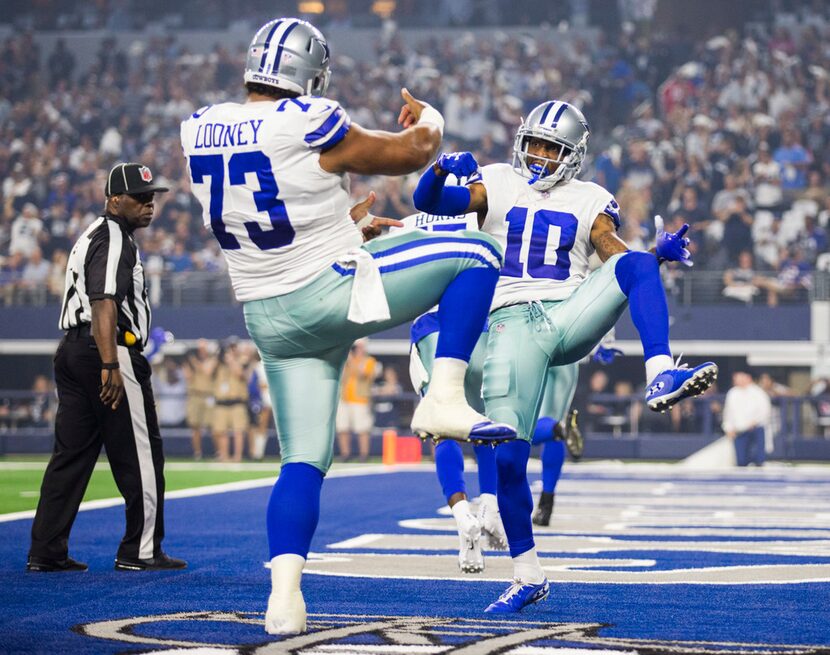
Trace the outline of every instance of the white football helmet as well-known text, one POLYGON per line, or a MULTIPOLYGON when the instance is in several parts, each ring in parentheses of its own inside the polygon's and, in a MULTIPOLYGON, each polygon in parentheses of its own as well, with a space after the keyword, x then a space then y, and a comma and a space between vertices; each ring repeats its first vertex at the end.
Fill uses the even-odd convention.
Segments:
POLYGON ((318 29, 309 23, 295 18, 279 18, 271 21, 262 26, 255 35, 249 47, 243 81, 272 86, 305 95, 321 96, 325 93, 329 82, 329 49, 325 39, 318 29))
POLYGON ((529 184, 538 191, 552 188, 557 183, 570 180, 578 174, 587 153, 587 144, 590 132, 588 124, 582 112, 568 103, 554 100, 540 104, 531 111, 518 129, 513 148, 514 155, 513 166, 518 173, 530 180, 529 184), (540 162, 529 166, 527 162, 527 154, 528 141, 531 137, 546 140, 561 146, 560 154, 555 160, 536 156, 532 157, 540 162), (552 173, 548 173, 549 164, 558 165, 552 173))

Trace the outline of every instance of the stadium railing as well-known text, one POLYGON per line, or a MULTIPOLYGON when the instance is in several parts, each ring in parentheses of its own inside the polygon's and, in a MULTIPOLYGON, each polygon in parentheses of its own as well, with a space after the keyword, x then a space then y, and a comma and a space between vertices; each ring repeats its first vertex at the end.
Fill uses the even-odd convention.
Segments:
MULTIPOLYGON (((235 303, 229 278, 225 272, 188 271, 158 275, 148 275, 148 292, 153 306, 179 306, 235 303)), ((745 303, 724 295, 723 271, 696 270, 692 271, 667 269, 664 273, 664 281, 668 295, 681 305, 711 304, 739 304, 766 305, 766 293, 760 290, 745 303)), ((830 271, 815 271, 812 275, 812 284, 807 288, 798 289, 789 294, 781 294, 780 299, 781 304, 804 304, 815 300, 824 301, 830 300, 830 271)), ((43 306, 60 301, 46 293, 33 293, 29 290, 16 289, 11 285, 0 284, 0 303, 6 306, 43 306)))
MULTIPOLYGON (((720 416, 724 394, 710 394, 685 402, 671 413, 655 414, 644 407, 641 394, 622 396, 610 394, 591 394, 581 408, 580 421, 586 441, 585 456, 590 458, 657 459, 680 460, 721 437, 720 416)), ((830 460, 830 393, 819 396, 799 396, 774 398, 771 426, 773 451, 770 458, 782 460, 830 460)), ((12 454, 42 454, 51 452, 53 439, 53 420, 56 401, 54 395, 25 391, 0 390, 0 456, 12 454)), ((396 425, 375 425, 372 454, 379 454, 381 431, 391 426, 403 434, 409 434, 409 422, 419 395, 410 392, 387 396, 375 396, 373 403, 395 406, 386 416, 395 416, 396 425)), ((190 430, 182 426, 162 426, 166 454, 173 456, 190 456, 190 430)), ((277 454, 276 435, 272 428, 269 438, 268 454, 277 454)))

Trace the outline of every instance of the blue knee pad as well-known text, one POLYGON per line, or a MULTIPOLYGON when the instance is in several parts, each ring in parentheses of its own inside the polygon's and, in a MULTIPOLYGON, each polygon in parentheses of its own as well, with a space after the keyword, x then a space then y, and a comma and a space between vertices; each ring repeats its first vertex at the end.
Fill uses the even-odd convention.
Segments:
POLYGON ((498 472, 498 505, 509 544, 511 557, 515 557, 529 550, 535 546, 533 538, 531 516, 533 508, 533 501, 527 478, 527 466, 530 450, 530 442, 518 439, 513 441, 501 444, 496 449, 496 460, 498 472))
POLYGON ((305 558, 308 554, 312 538, 319 520, 321 489, 324 475, 319 469, 309 464, 301 463, 289 463, 282 466, 279 477, 272 490, 267 511, 267 525, 270 559, 278 555, 287 554, 296 554, 305 558))
POLYGON ((463 453, 460 445, 455 441, 443 440, 436 446, 435 453, 436 472, 444 495, 448 502, 451 496, 457 493, 467 493, 464 478, 464 468, 463 453))
POLYGON ((669 320, 667 303, 665 293, 659 273, 659 264, 656 257, 651 253, 636 251, 631 251, 620 257, 615 266, 615 273, 619 286, 628 299, 632 320, 639 333, 646 360, 657 355, 671 355, 669 344, 669 320))

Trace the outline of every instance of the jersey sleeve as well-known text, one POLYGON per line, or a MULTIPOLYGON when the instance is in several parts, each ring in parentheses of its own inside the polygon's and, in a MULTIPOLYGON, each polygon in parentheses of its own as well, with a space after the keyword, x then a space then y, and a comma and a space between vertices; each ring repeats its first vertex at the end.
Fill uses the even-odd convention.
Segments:
POLYGON ((351 125, 351 119, 344 109, 335 101, 327 100, 321 100, 313 102, 307 113, 308 117, 305 129, 304 142, 311 149, 327 150, 339 143, 347 134, 351 125))
POLYGON ((615 227, 618 231, 621 225, 620 216, 620 207, 613 195, 609 193, 610 198, 601 212, 602 213, 609 216, 613 221, 615 227))
POLYGON ((96 230, 92 237, 85 259, 85 269, 86 291, 90 301, 106 299, 112 299, 120 303, 128 292, 132 274, 132 267, 119 265, 123 254, 123 239, 119 228, 107 220, 103 229, 96 230))

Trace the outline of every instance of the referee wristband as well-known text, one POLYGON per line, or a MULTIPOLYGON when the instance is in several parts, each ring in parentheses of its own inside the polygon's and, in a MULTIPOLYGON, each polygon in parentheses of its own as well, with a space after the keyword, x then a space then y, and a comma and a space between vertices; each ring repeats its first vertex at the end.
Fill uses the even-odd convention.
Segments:
POLYGON ((120 366, 119 362, 113 362, 109 363, 102 363, 101 366, 102 370, 116 370, 120 368, 120 366))
POLYGON ((437 127, 442 135, 444 130, 444 119, 441 113, 433 107, 427 104, 422 110, 417 124, 431 124, 437 127))

